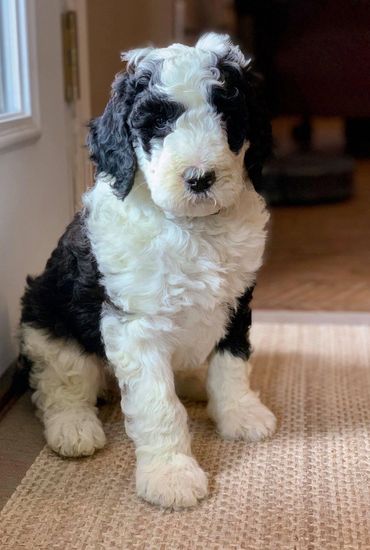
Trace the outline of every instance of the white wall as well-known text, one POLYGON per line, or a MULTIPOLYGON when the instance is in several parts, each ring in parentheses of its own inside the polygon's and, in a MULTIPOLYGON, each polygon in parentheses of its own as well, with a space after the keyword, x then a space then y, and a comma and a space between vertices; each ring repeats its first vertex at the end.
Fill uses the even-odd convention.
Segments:
POLYGON ((173 41, 174 23, 174 0, 134 0, 130 1, 114 0, 86 0, 88 30, 91 107, 92 116, 101 115, 109 96, 111 84, 116 73, 125 67, 120 59, 120 53, 129 49, 152 43, 157 46, 167 45, 173 41))
POLYGON ((60 0, 37 0, 37 38, 42 136, 33 144, 22 144, 8 151, 0 151, 0 373, 4 371, 15 357, 17 352, 15 334, 19 316, 19 300, 23 290, 26 273, 40 273, 55 243, 73 214, 71 177, 67 162, 66 137, 65 127, 66 119, 66 109, 63 97, 60 19, 60 0))

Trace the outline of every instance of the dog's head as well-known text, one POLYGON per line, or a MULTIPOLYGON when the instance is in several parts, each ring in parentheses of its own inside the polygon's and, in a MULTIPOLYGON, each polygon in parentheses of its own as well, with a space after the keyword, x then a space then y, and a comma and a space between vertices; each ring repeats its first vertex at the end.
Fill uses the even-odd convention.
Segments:
POLYGON ((146 48, 127 52, 123 57, 128 63, 126 72, 118 75, 113 84, 111 98, 103 115, 91 122, 88 143, 92 159, 96 164, 98 173, 108 174, 114 178, 113 188, 121 199, 127 196, 133 185, 137 166, 143 173, 155 204, 175 216, 206 216, 236 203, 245 182, 246 174, 254 184, 260 177, 263 163, 270 150, 271 136, 270 123, 260 96, 258 78, 251 70, 250 63, 228 37, 211 33, 203 36, 193 48, 177 44, 162 49, 146 48))

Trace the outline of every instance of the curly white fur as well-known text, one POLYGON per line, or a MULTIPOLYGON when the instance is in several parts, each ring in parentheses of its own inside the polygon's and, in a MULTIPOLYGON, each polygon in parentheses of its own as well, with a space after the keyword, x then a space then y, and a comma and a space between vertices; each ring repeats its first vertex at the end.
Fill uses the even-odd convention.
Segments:
POLYGON ((103 379, 98 359, 91 355, 85 354, 76 343, 50 338, 46 331, 23 325, 22 330, 23 345, 21 350, 33 361, 33 367, 31 372, 30 385, 35 390, 32 397, 45 427, 45 437, 50 447, 63 456, 69 457, 90 455, 105 445, 106 439, 101 423, 97 416, 96 401, 103 379))
POLYGON ((187 107, 186 111, 179 117, 173 130, 163 141, 153 145, 150 159, 139 146, 136 151, 140 166, 148 183, 153 201, 162 209, 175 216, 207 216, 236 203, 244 185, 243 170, 244 155, 249 143, 245 143, 236 156, 230 150, 221 117, 209 102, 209 94, 212 86, 220 86, 219 71, 216 67, 218 55, 224 55, 229 51, 228 64, 243 67, 249 64, 237 46, 232 45, 227 35, 218 35, 210 33, 199 40, 195 48, 190 48, 177 43, 165 49, 151 49, 135 50, 125 55, 130 67, 140 65, 140 71, 149 70, 154 63, 163 62, 160 80, 151 86, 152 92, 159 92, 187 107), (182 174, 191 165, 204 172, 216 168, 216 182, 209 191, 207 197, 194 197, 185 189, 182 174))
MULTIPOLYGON (((192 456, 186 414, 176 395, 172 371, 196 368, 206 362, 215 345, 224 335, 229 306, 235 305, 235 298, 254 282, 255 273, 261 265, 265 239, 265 225, 268 218, 263 201, 246 182, 238 203, 215 216, 177 219, 167 216, 153 201, 143 175, 138 172, 134 188, 123 203, 112 195, 109 178, 101 178, 84 199, 88 214, 87 224, 91 241, 107 293, 114 306, 107 306, 103 313, 101 327, 108 359, 113 366, 123 392, 122 407, 126 417, 127 434, 135 441, 138 461, 137 480, 138 492, 149 501, 166 505, 185 506, 195 502, 199 495, 204 496, 206 484, 192 456), (182 499, 178 455, 189 457, 184 474, 182 499), (173 475, 179 483, 167 484, 158 481, 173 475)), ((233 393, 236 389, 248 396, 248 425, 244 424, 245 431, 253 438, 253 430, 263 436, 260 417, 265 408, 249 390, 247 383, 238 387, 239 380, 232 380, 220 395, 222 402, 235 400, 233 393)), ((230 360, 225 356, 224 377, 226 381, 230 360)), ((268 417, 266 435, 273 430, 273 421, 268 417)), ((241 407, 233 413, 245 415, 247 411, 241 407)), ((242 360, 234 359, 239 368, 242 360)), ((211 391, 211 397, 216 398, 216 391, 211 391)))
POLYGON ((210 416, 216 423, 220 434, 227 439, 243 439, 251 441, 258 441, 270 435, 275 431, 276 419, 269 409, 262 404, 257 394, 250 389, 249 380, 251 365, 240 358, 232 356, 229 352, 218 353, 211 359, 208 373, 207 388, 209 397, 208 410, 210 416))

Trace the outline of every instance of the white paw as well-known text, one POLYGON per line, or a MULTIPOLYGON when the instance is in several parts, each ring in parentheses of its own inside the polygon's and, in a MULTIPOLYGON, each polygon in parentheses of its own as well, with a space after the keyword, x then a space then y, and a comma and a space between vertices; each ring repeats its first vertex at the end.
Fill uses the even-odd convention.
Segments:
POLYGON ((175 508, 190 507, 196 505, 198 501, 207 495, 207 478, 205 473, 199 466, 194 458, 183 454, 175 454, 157 457, 151 463, 142 463, 138 462, 136 474, 136 480, 137 494, 144 499, 151 503, 167 508, 175 508))
POLYGON ((215 421, 221 436, 226 439, 242 439, 255 442, 264 439, 273 434, 276 428, 276 419, 272 412, 262 403, 257 395, 254 392, 250 391, 241 398, 229 403, 222 408, 218 405, 215 409, 210 403, 208 410, 210 415, 215 421))
POLYGON ((75 457, 92 455, 98 449, 102 448, 106 442, 106 438, 100 421, 93 410, 89 409, 76 409, 55 413, 45 420, 45 436, 48 444, 54 451, 63 456, 68 457, 75 457))

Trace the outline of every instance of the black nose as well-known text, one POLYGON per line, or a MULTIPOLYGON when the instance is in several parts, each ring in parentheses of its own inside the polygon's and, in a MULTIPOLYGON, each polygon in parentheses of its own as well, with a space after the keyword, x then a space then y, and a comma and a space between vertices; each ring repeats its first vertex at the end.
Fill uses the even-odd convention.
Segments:
POLYGON ((208 189, 212 186, 215 181, 216 177, 214 171, 209 171, 201 173, 195 168, 189 168, 184 172, 183 177, 186 184, 190 190, 197 193, 204 191, 208 189))

